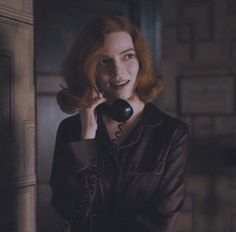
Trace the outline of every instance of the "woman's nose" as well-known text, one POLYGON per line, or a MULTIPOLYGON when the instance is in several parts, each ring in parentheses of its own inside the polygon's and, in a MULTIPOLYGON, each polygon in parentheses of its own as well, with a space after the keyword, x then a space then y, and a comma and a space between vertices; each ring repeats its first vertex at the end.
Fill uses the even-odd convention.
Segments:
POLYGON ((123 75, 124 71, 124 64, 119 60, 114 60, 112 70, 112 76, 116 77, 117 76, 123 75))

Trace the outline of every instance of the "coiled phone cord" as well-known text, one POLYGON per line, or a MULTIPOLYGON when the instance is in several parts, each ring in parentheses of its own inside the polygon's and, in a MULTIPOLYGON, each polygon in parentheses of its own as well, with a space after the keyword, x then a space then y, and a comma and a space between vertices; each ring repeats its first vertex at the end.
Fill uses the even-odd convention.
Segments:
MULTIPOLYGON (((70 220, 64 222, 64 226, 63 227, 62 232, 70 232, 71 227, 72 223, 76 220, 85 204, 88 199, 88 194, 86 191, 83 195, 83 196, 78 203, 76 209, 74 213, 70 219, 70 220)), ((118 131, 115 132, 115 138, 111 140, 112 144, 112 150, 115 151, 117 150, 118 146, 118 142, 122 133, 123 133, 123 129, 125 124, 125 121, 121 122, 117 125, 118 131)), ((100 166, 102 168, 104 167, 105 163, 106 163, 110 160, 110 156, 109 158, 107 153, 106 156, 104 160, 100 166)))
POLYGON ((120 123, 119 123, 117 127, 118 127, 118 131, 115 132, 115 138, 111 140, 113 149, 115 151, 117 149, 118 143, 119 140, 122 133, 123 133, 123 129, 125 124, 125 121, 124 121, 120 123))

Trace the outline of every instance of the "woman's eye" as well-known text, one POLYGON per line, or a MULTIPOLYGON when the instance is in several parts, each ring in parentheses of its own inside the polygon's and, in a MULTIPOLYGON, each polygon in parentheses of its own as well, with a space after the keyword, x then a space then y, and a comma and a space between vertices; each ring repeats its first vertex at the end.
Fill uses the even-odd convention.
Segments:
POLYGON ((135 54, 131 53, 125 55, 125 59, 127 60, 131 59, 135 57, 135 54))
POLYGON ((108 58, 102 58, 99 63, 101 65, 108 65, 110 63, 110 59, 108 58))

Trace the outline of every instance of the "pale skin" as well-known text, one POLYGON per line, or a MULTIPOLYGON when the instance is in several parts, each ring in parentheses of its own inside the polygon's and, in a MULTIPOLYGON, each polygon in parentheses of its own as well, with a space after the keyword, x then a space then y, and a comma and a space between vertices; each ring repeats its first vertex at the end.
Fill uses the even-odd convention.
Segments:
MULTIPOLYGON (((136 80, 139 69, 139 63, 137 59, 133 42, 131 36, 126 32, 120 31, 118 32, 111 33, 105 36, 104 49, 100 59, 98 70, 97 80, 98 86, 101 91, 100 98, 89 108, 84 109, 80 111, 82 129, 81 134, 81 139, 91 139, 95 138, 97 128, 97 124, 95 108, 100 104, 104 102, 111 104, 116 98, 121 98, 127 101, 132 107, 134 112, 131 118, 126 123, 118 143, 121 143, 130 131, 137 123, 140 119, 144 108, 144 103, 138 97, 135 91, 136 80)), ((105 115, 102 116, 111 139, 113 138, 116 131, 118 123, 112 119, 105 115)))

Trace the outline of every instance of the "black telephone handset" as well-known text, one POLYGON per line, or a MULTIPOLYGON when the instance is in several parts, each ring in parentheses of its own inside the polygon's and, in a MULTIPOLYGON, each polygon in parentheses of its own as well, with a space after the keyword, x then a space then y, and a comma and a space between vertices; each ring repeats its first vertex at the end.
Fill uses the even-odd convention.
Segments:
POLYGON ((118 98, 120 99, 116 99, 111 105, 107 105, 106 103, 103 103, 101 107, 103 112, 113 119, 118 122, 126 122, 133 114, 133 109, 130 104, 126 101, 122 99, 118 98))

